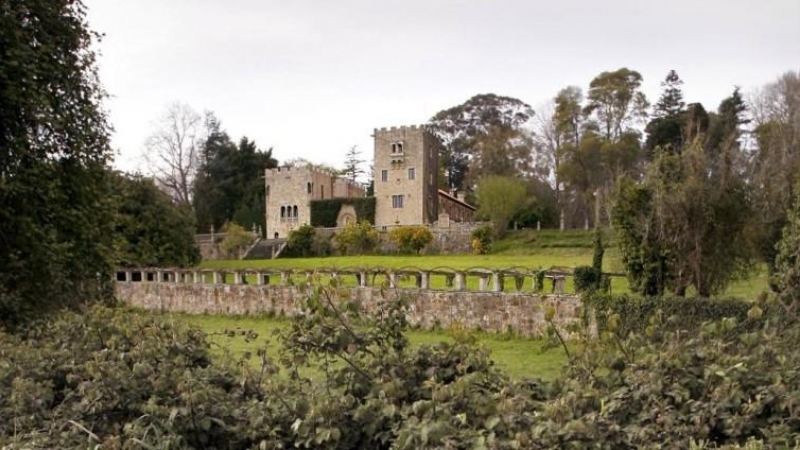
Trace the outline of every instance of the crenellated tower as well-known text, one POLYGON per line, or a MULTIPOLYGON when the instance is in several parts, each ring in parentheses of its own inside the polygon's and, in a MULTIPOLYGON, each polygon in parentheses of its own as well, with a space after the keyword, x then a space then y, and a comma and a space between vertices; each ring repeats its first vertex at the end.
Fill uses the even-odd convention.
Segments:
POLYGON ((441 144, 437 138, 422 126, 408 126, 374 129, 374 165, 376 208, 375 225, 380 226, 407 225, 431 223, 437 220, 438 212, 438 152, 441 144))

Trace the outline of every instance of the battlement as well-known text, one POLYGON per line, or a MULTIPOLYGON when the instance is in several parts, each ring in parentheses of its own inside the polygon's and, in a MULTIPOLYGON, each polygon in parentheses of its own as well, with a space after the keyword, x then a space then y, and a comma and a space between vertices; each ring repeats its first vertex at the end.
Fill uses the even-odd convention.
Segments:
POLYGON ((375 128, 374 133, 398 132, 411 131, 425 131, 426 129, 425 125, 418 125, 414 125, 402 126, 394 126, 387 128, 388 127, 375 128))
POLYGON ((321 174, 329 176, 337 176, 330 171, 323 169, 307 165, 303 166, 286 166, 268 169, 265 169, 265 177, 275 176, 282 174, 295 174, 300 175, 317 174, 321 174))

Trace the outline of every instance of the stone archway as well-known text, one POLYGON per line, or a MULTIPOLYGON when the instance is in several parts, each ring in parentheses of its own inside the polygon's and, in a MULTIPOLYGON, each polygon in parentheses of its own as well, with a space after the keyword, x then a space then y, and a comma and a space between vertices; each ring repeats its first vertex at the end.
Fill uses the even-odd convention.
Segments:
POLYGON ((336 223, 337 228, 342 228, 346 227, 349 223, 356 223, 358 218, 354 206, 347 204, 342 204, 339 212, 337 216, 336 223))

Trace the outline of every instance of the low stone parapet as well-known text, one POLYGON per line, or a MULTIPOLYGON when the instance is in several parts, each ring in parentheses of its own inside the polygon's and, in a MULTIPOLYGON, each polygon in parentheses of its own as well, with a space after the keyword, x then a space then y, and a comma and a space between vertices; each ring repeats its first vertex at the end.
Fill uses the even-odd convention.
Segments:
MULTIPOLYGON (((548 326, 545 316, 547 310, 552 308, 555 314, 552 322, 565 331, 568 326, 581 320, 581 301, 576 295, 548 295, 491 291, 480 292, 457 290, 388 289, 372 287, 344 287, 339 289, 339 295, 356 303, 368 315, 375 311, 382 300, 405 297, 409 305, 407 315, 409 323, 425 328, 458 326, 492 332, 512 331, 527 336, 537 337, 545 334, 548 326)), ((249 315, 272 314, 292 317, 301 313, 309 291, 300 286, 256 284, 221 284, 188 282, 164 272, 160 282, 116 282, 116 294, 118 299, 132 306, 152 310, 204 314, 249 315)))

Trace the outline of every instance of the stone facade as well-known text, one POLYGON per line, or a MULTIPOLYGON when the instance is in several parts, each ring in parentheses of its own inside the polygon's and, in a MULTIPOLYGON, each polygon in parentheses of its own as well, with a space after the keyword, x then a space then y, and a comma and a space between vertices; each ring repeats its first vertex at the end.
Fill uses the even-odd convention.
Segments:
POLYGON ((374 162, 376 209, 375 225, 380 226, 425 224, 434 222, 438 215, 438 153, 440 145, 438 139, 422 127, 410 126, 374 129, 374 162))
MULTIPOLYGON (((374 225, 380 228, 401 225, 432 224, 438 220, 440 212, 446 213, 452 222, 472 222, 475 208, 444 191, 438 189, 438 156, 441 145, 436 137, 420 125, 374 129, 374 193, 376 200, 374 225)), ((291 230, 310 222, 310 200, 331 198, 364 197, 364 191, 362 187, 343 178, 307 167, 266 169, 265 176, 266 200, 266 237, 270 239, 286 238, 291 230)), ((337 227, 343 227, 350 222, 359 220, 352 207, 348 210, 342 209, 337 218, 337 227)))
MULTIPOLYGON (((435 326, 449 327, 455 325, 492 332, 513 331, 526 336, 539 337, 546 333, 548 325, 545 319, 545 312, 549 307, 555 310, 554 323, 564 331, 570 325, 581 321, 581 301, 575 295, 547 295, 523 293, 493 292, 442 291, 407 289, 384 289, 372 287, 342 288, 341 295, 357 303, 366 314, 375 313, 381 301, 403 295, 409 302, 407 316, 409 323, 427 328, 435 326)), ((202 284, 167 282, 116 282, 116 295, 118 299, 132 306, 151 310, 216 314, 253 315, 268 313, 290 316, 304 314, 303 305, 308 293, 297 286, 283 285, 248 285, 202 284)))
POLYGON ((364 189, 359 185, 325 172, 308 167, 283 167, 265 170, 266 214, 266 237, 271 238, 286 238, 290 231, 304 224, 310 224, 310 201, 330 198, 351 197, 363 197, 365 193, 364 189))

